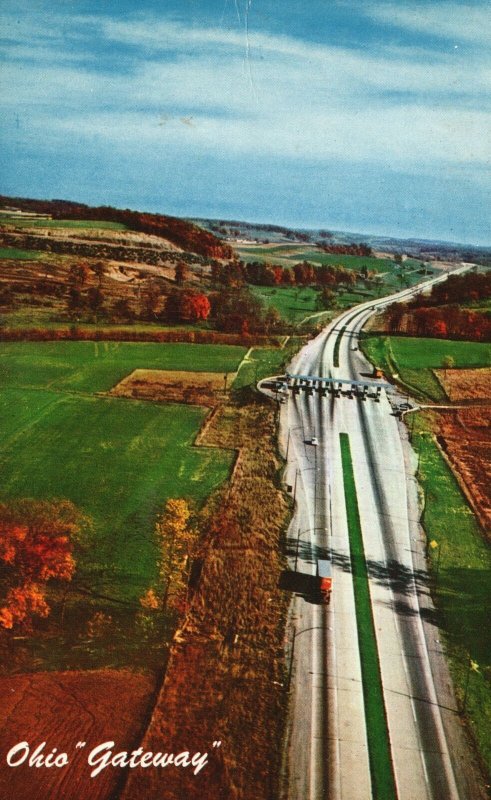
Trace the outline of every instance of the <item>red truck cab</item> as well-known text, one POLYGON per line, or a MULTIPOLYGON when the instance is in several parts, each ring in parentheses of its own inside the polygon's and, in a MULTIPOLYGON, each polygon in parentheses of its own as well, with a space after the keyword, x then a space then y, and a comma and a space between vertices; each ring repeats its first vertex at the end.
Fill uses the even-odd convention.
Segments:
POLYGON ((332 565, 330 560, 326 559, 318 559, 317 564, 317 575, 319 579, 319 589, 322 603, 329 604, 331 598, 332 588, 332 565))

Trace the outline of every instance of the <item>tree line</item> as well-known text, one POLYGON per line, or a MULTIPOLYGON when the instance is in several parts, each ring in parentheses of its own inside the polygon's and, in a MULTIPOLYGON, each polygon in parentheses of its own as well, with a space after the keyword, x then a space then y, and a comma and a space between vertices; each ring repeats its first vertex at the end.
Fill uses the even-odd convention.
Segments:
MULTIPOLYGON (((353 287, 359 279, 356 271, 348 269, 341 265, 317 265, 305 260, 294 264, 292 268, 266 262, 255 261, 251 262, 238 261, 227 264, 214 263, 211 267, 211 276, 213 281, 225 286, 238 286, 249 283, 253 285, 268 286, 328 286, 332 287, 337 286, 353 287)), ((362 268, 365 277, 369 276, 368 268, 362 268)))

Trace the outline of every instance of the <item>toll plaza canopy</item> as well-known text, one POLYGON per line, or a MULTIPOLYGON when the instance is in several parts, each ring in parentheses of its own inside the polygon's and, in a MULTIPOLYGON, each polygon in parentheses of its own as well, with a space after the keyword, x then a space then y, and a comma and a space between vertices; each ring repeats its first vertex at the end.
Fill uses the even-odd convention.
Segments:
POLYGON ((309 385, 324 384, 345 385, 360 387, 371 387, 383 389, 387 391, 394 391, 391 384, 377 380, 367 379, 357 380, 359 379, 332 378, 310 375, 302 375, 286 373, 287 374, 276 379, 286 385, 291 385, 297 382, 309 385))

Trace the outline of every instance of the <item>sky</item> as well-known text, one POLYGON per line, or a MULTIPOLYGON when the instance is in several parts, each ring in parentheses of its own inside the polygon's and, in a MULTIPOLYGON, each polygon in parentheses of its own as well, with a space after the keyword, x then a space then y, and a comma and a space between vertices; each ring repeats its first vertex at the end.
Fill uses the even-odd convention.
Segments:
POLYGON ((192 217, 210 217, 490 245, 491 67, 491 8, 488 2, 421 0, 199 0, 2 0, 0 7, 0 192, 7 195, 64 199, 192 217))

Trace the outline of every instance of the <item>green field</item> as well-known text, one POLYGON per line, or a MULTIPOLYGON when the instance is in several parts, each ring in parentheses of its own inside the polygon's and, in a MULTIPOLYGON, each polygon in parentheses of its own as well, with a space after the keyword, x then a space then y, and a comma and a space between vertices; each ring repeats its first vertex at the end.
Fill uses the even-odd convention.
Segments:
POLYGON ((473 731, 488 768, 491 772, 491 630, 489 623, 491 572, 491 551, 453 475, 432 438, 420 431, 423 427, 419 420, 413 443, 420 456, 419 482, 424 488, 426 501, 423 520, 428 542, 435 543, 429 549, 437 609, 439 613, 438 625, 444 630, 451 671, 459 701, 462 705, 468 681, 466 710, 473 731), (469 669, 470 659, 478 665, 477 670, 469 669))
POLYGON ((277 309, 283 319, 291 323, 298 323, 310 314, 318 312, 317 301, 319 294, 317 290, 311 287, 273 287, 249 286, 251 292, 262 301, 265 306, 271 306, 277 309))
MULTIPOLYGON (((233 459, 231 452, 191 447, 206 410, 197 407, 164 405, 94 395, 108 389, 135 368, 152 368, 217 371, 235 371, 245 348, 206 345, 61 342, 57 343, 8 343, 3 345, 0 360, 0 462, 2 477, 0 497, 69 498, 94 519, 97 544, 91 555, 98 566, 90 582, 112 596, 135 600, 155 577, 155 552, 152 534, 155 515, 169 496, 189 497, 199 505, 215 487, 225 479, 233 459)), ((81 565, 82 572, 92 570, 93 562, 81 565)))
POLYGON ((24 250, 16 248, 10 247, 0 247, 0 259, 34 260, 36 260, 43 255, 40 251, 32 250, 24 250))
POLYGON ((443 359, 447 356, 453 357, 456 368, 473 368, 491 366, 491 345, 483 343, 426 338, 387 336, 376 336, 367 334, 361 341, 362 349, 370 361, 389 375, 398 374, 401 380, 416 392, 437 402, 446 400, 445 392, 431 370, 441 368, 443 359))
POLYGON ((88 220, 68 220, 46 219, 31 219, 0 216, 0 225, 13 225, 17 227, 34 227, 56 229, 64 228, 67 229, 89 229, 110 230, 119 231, 128 230, 127 226, 121 223, 108 221, 88 220))
POLYGON ((111 342, 74 342, 2 343, 0 354, 0 379, 4 386, 43 388, 81 393, 91 393, 108 391, 126 375, 136 368, 229 372, 235 371, 245 352, 246 348, 223 345, 206 345, 181 343, 167 344, 111 342))
MULTIPOLYGON (((359 270, 366 266, 370 271, 381 273, 392 272, 399 269, 392 258, 380 258, 373 256, 362 256, 326 253, 309 245, 280 244, 266 247, 254 246, 239 246, 235 248, 240 258, 247 262, 258 261, 276 263, 286 266, 291 266, 295 263, 305 260, 318 264, 326 264, 341 265, 348 269, 359 270)), ((405 260, 403 270, 409 273, 421 264, 411 258, 405 260)))

